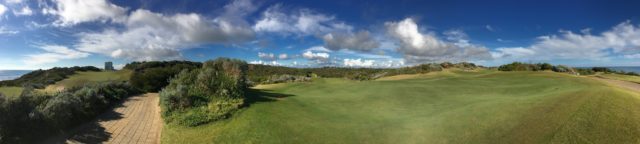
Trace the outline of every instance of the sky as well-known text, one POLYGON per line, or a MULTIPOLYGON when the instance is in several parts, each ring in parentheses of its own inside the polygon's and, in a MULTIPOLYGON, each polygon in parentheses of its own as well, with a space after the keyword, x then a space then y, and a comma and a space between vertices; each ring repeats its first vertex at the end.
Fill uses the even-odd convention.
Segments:
POLYGON ((204 61, 221 57, 238 58, 254 64, 276 65, 294 67, 321 67, 325 66, 390 68, 437 62, 470 62, 487 66, 495 66, 516 61, 533 63, 544 62, 580 67, 589 66, 640 66, 640 5, 640 1, 610 0, 595 1, 591 0, 537 0, 525 1, 503 0, 491 1, 443 0, 423 1, 401 0, 385 1, 355 0, 351 1, 335 0, 302 1, 296 0, 235 0, 209 1, 189 0, 183 1, 165 0, 0 0, 0 70, 20 69, 27 70, 89 65, 102 67, 105 61, 113 61, 117 68, 133 61, 151 61, 174 60, 204 61))

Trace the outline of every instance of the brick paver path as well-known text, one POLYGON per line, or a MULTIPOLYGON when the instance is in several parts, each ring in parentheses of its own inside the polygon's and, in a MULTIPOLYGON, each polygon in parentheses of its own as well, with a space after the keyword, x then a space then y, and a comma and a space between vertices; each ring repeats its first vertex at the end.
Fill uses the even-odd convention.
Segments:
POLYGON ((163 123, 160 116, 159 97, 157 93, 150 93, 142 95, 131 97, 124 101, 121 105, 117 106, 112 110, 99 116, 97 120, 78 129, 78 132, 66 140, 66 143, 94 143, 139 144, 153 144, 160 143, 160 135, 163 123))

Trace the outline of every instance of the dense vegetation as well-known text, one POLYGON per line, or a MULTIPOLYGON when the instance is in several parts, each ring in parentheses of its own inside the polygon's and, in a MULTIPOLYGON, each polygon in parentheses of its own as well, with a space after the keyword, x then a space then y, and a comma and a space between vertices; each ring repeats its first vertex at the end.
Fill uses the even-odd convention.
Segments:
POLYGON ((86 121, 90 120, 110 107, 116 102, 128 96, 134 95, 140 92, 128 84, 120 82, 108 82, 106 83, 95 84, 67 89, 61 92, 50 95, 37 92, 30 88, 25 89, 19 97, 11 98, 0 96, 0 143, 33 143, 55 134, 60 133, 70 128, 86 121))
POLYGON ((502 65, 498 67, 498 70, 503 71, 539 71, 552 70, 558 72, 565 72, 569 71, 570 68, 562 65, 554 66, 548 63, 541 63, 533 64, 517 62, 513 62, 513 63, 502 65))
POLYGON ((556 65, 556 66, 546 63, 540 63, 534 64, 518 62, 513 62, 513 63, 502 65, 498 67, 498 70, 503 71, 540 71, 551 70, 555 72, 560 72, 573 73, 583 75, 591 75, 596 73, 597 72, 608 73, 612 73, 625 75, 640 76, 640 74, 633 72, 617 71, 604 67, 581 68, 572 68, 567 66, 561 65, 556 65))
POLYGON ((234 111, 240 108, 244 103, 246 84, 246 73, 248 66, 246 62, 239 60, 220 58, 215 60, 205 62, 201 69, 184 70, 172 79, 167 87, 160 92, 162 115, 164 119, 167 123, 174 123, 186 126, 194 126, 226 118, 234 111))
POLYGON ((273 83, 273 81, 278 81, 278 79, 282 79, 282 75, 295 76, 302 76, 311 77, 316 76, 326 78, 345 78, 355 80, 373 80, 385 76, 389 76, 403 74, 413 74, 426 73, 436 71, 442 71, 442 69, 447 68, 474 69, 478 67, 474 64, 464 62, 455 64, 446 62, 439 64, 431 63, 418 65, 410 67, 395 68, 391 69, 375 68, 357 68, 335 67, 309 68, 294 68, 278 66, 258 65, 250 65, 249 68, 248 76, 251 81, 257 83, 273 83))
POLYGON ((79 71, 85 72, 86 71, 100 71, 100 69, 95 67, 91 66, 80 67, 76 66, 77 67, 61 68, 56 67, 48 70, 39 70, 33 71, 22 76, 14 80, 0 81, 0 86, 13 86, 26 87, 43 88, 48 85, 64 79, 71 75, 72 75, 79 71))
POLYGON ((132 76, 130 77, 130 81, 133 86, 147 92, 157 92, 167 85, 170 78, 174 76, 184 70, 190 70, 195 69, 201 67, 202 64, 198 62, 182 61, 155 61, 151 62, 135 62, 127 64, 123 69, 132 70, 133 72, 132 76))

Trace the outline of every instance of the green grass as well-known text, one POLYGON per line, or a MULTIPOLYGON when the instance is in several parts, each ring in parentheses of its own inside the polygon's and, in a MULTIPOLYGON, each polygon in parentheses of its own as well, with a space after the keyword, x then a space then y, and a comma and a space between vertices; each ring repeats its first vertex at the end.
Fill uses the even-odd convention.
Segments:
POLYGON ((598 76, 606 78, 620 80, 633 82, 638 83, 640 83, 640 76, 623 75, 619 74, 600 74, 596 76, 598 76))
POLYGON ((4 94, 6 96, 10 97, 14 97, 19 96, 22 92, 23 88, 21 87, 0 87, 0 93, 4 94))
POLYGON ((318 79, 310 83, 297 83, 273 85, 260 90, 253 90, 250 94, 251 105, 235 114, 230 119, 192 128, 173 125, 166 125, 163 130, 162 143, 368 143, 636 143, 640 142, 640 94, 608 86, 587 78, 549 72, 497 72, 493 71, 457 72, 446 72, 416 79, 388 81, 352 81, 340 79, 318 79))
POLYGON ((44 91, 47 92, 53 92, 57 91, 62 88, 66 88, 82 86, 88 84, 100 82, 111 81, 128 81, 131 75, 132 75, 132 71, 128 70, 121 70, 119 71, 113 71, 91 72, 77 72, 77 74, 72 75, 66 79, 55 83, 55 84, 47 86, 44 91))

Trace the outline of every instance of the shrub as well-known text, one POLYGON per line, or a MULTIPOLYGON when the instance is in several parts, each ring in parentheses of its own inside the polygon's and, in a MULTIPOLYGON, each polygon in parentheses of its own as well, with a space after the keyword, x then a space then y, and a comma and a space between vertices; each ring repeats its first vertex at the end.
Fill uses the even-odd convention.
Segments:
POLYGON ((247 87, 246 77, 247 65, 244 61, 224 58, 220 58, 215 60, 205 62, 201 69, 188 70, 184 70, 170 80, 169 85, 163 89, 160 93, 161 98, 162 114, 166 122, 187 126, 194 126, 226 118, 234 111, 240 108, 244 101, 244 92, 247 87))
POLYGON ((127 96, 140 93, 137 90, 126 83, 118 82, 103 83, 68 89, 52 95, 37 94, 32 88, 26 88, 21 95, 15 99, 5 100, 0 100, 0 138, 0 143, 34 143, 41 138, 61 132, 75 126, 80 123, 90 120, 104 111, 116 102, 127 96))
POLYGON ((562 65, 557 65, 559 66, 554 66, 552 69, 552 71, 557 72, 572 72, 572 69, 570 67, 562 65))
POLYGON ((640 74, 639 74, 635 72, 629 72, 625 73, 625 75, 638 76, 640 76, 640 74))
POLYGON ((581 75, 591 75, 595 74, 595 71, 591 70, 593 69, 588 69, 576 68, 575 70, 581 75))
POLYGON ((126 65, 123 69, 129 69, 134 71, 130 79, 130 81, 133 86, 146 92, 156 92, 160 90, 168 84, 169 79, 177 74, 183 70, 188 70, 195 69, 202 66, 202 64, 197 62, 181 61, 165 61, 161 62, 134 62, 126 65))
POLYGON ((609 72, 614 72, 608 68, 604 67, 593 67, 592 70, 596 72, 604 72, 608 73, 609 72))
POLYGON ((522 63, 518 62, 512 62, 514 63, 503 65, 501 65, 498 69, 498 70, 503 71, 530 71, 534 69, 531 64, 522 63))
POLYGON ((537 64, 540 65, 542 71, 543 70, 551 70, 553 67, 554 66, 548 63, 540 63, 542 64, 537 64))

